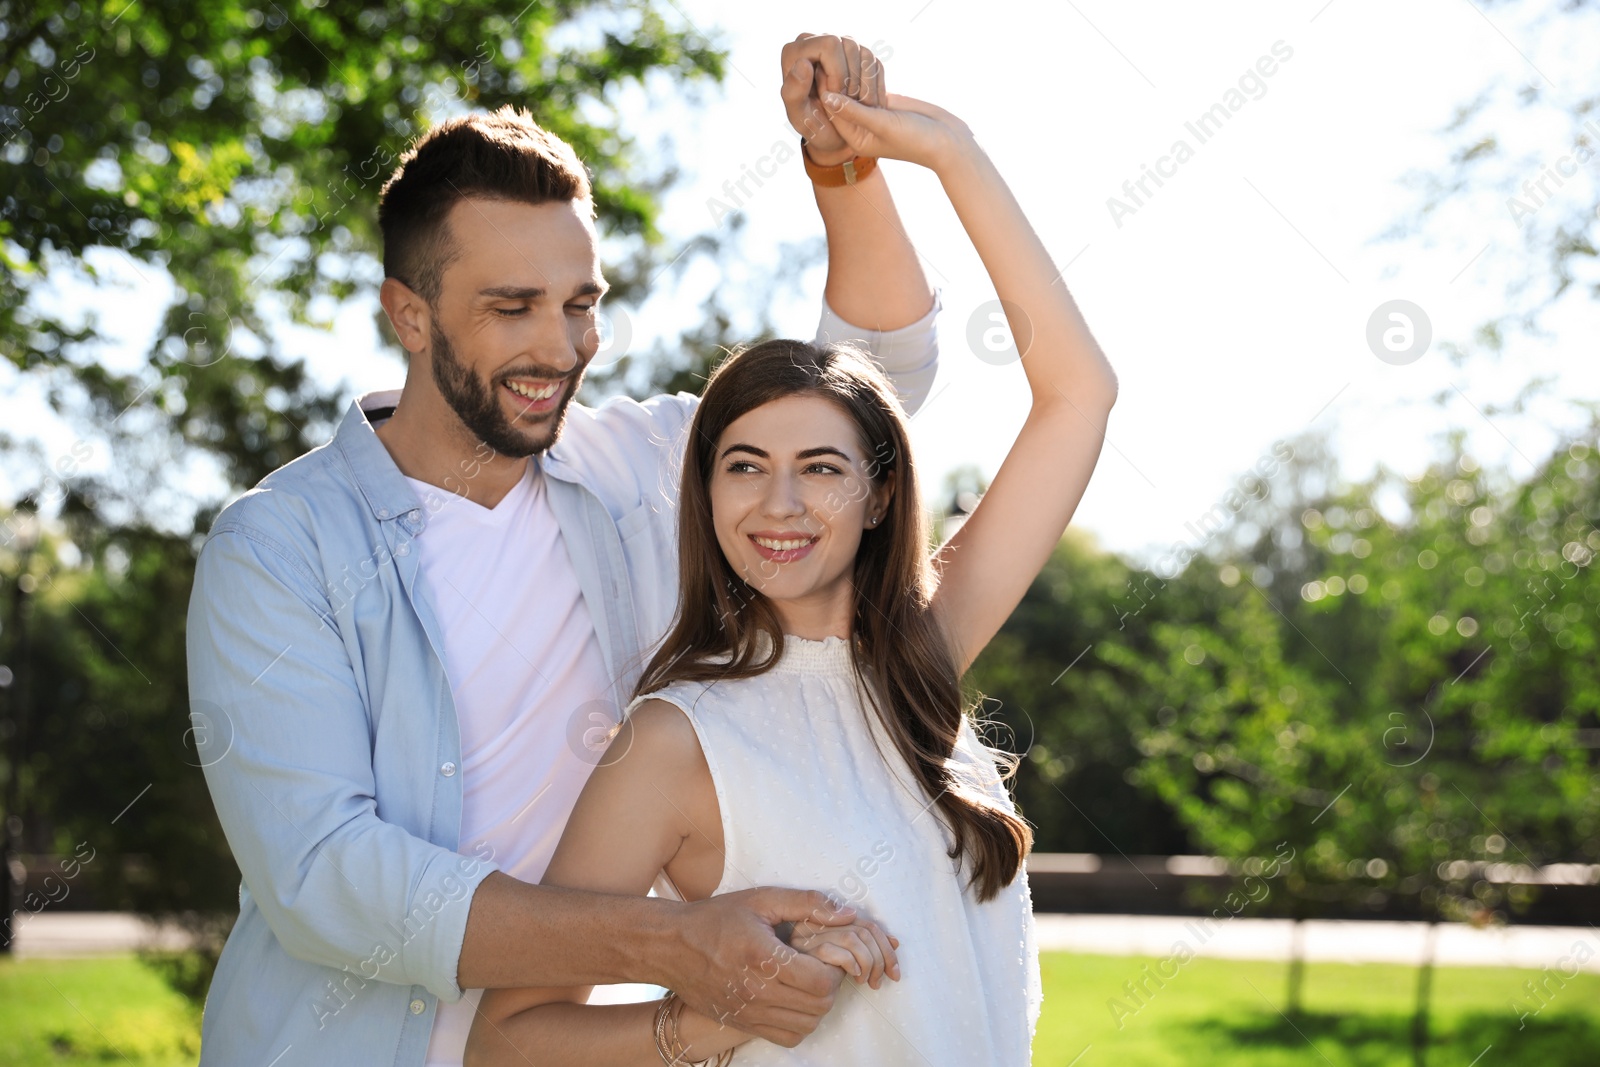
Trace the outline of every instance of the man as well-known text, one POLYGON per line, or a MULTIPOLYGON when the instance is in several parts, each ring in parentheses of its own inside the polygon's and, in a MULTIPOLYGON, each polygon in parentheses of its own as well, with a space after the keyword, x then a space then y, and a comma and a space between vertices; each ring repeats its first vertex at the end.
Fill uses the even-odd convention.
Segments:
MULTIPOLYGON (((203 1064, 458 1064, 479 991, 488 987, 648 982, 675 988, 689 1004, 784 1045, 798 1044, 830 1007, 840 972, 786 950, 773 926, 831 913, 820 892, 765 888, 694 904, 593 895, 537 885, 573 804, 676 601, 675 473, 695 398, 616 399, 594 410, 571 402, 597 345, 594 308, 603 294, 588 178, 569 146, 511 109, 450 121, 421 138, 382 191, 385 280, 379 298, 411 360, 403 390, 360 397, 329 443, 275 472, 219 515, 199 559, 188 624, 190 685, 209 788, 242 873, 241 908, 206 1001, 203 1064)), ((882 104, 882 68, 849 38, 802 36, 783 50, 785 109, 806 145, 830 252, 820 337, 866 339, 912 408, 924 397, 934 369, 934 300, 881 175, 852 155, 817 103, 824 89, 882 104)))

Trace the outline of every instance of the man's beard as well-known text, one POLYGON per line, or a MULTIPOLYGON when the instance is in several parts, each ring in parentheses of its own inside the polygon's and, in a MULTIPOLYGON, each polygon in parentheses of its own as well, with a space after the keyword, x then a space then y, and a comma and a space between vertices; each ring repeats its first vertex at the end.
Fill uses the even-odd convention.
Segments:
POLYGON ((567 406, 573 399, 581 382, 583 368, 563 373, 534 365, 503 374, 486 385, 457 359, 452 347, 435 320, 431 327, 431 362, 433 378, 441 394, 469 431, 498 454, 511 458, 523 458, 543 453, 559 439, 567 406), (551 381, 570 379, 557 409, 545 417, 547 432, 541 435, 517 428, 505 414, 497 395, 501 379, 523 377, 551 381))

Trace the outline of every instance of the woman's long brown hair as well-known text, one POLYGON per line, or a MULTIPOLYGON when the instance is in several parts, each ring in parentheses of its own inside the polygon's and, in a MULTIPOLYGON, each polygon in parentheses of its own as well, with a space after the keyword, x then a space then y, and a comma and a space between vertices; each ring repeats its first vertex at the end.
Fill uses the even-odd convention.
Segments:
MULTIPOLYGON (((959 674, 946 635, 929 607, 934 583, 927 530, 902 411, 884 374, 856 348, 780 339, 764 342, 730 356, 713 372, 693 421, 681 478, 679 538, 680 594, 674 626, 640 678, 634 695, 656 691, 675 681, 712 681, 756 676, 770 669, 782 655, 785 635, 772 602, 735 572, 720 547, 714 528, 709 489, 719 441, 729 424, 763 404, 794 395, 813 395, 836 403, 855 422, 874 484, 894 477, 894 490, 883 522, 864 532, 853 569, 854 611, 851 648, 855 672, 890 740, 926 793, 935 800, 954 836, 950 857, 970 866, 970 881, 980 900, 988 901, 1015 878, 1033 841, 1029 825, 953 770, 950 763, 964 711, 959 674)), ((858 499, 868 488, 857 483, 852 494, 858 499)))

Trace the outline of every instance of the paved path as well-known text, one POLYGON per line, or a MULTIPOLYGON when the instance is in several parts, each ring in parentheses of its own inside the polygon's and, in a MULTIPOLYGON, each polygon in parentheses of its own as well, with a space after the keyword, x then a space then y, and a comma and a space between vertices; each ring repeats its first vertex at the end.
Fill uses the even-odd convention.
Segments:
MULTIPOLYGON (((1197 956, 1240 959, 1285 960, 1289 955, 1292 924, 1287 920, 1239 918, 1208 924, 1197 918, 1109 915, 1039 914, 1036 919, 1040 949, 1120 956, 1142 955, 1160 958, 1173 955, 1180 940, 1197 956)), ((1600 928, 1523 926, 1482 931, 1457 924, 1439 926, 1436 962, 1443 966, 1514 967, 1600 973, 1600 928)), ((181 930, 156 927, 128 913, 45 912, 18 921, 17 956, 22 957, 64 957, 129 952, 140 947, 178 948, 187 942, 181 930)), ((1412 922, 1311 920, 1304 924, 1305 957, 1309 962, 1390 963, 1414 965, 1422 959, 1427 924, 1412 922)))
POLYGON ((15 919, 16 938, 14 948, 17 957, 67 957, 126 953, 142 947, 176 949, 186 946, 190 939, 180 930, 173 927, 158 927, 133 914, 112 912, 43 912, 25 916, 19 912, 15 919))
MULTIPOLYGON (((1101 955, 1167 957, 1177 953, 1180 940, 1197 956, 1240 959, 1285 960, 1289 958, 1292 923, 1288 920, 1236 918, 1208 923, 1198 918, 1110 915, 1040 914, 1036 918, 1040 950, 1059 950, 1101 955)), ((1436 963, 1443 966, 1549 968, 1570 974, 1575 967, 1600 974, 1600 928, 1523 926, 1480 930, 1453 923, 1438 926, 1436 963)), ((1304 923, 1305 959, 1314 962, 1417 964, 1422 960, 1427 924, 1418 922, 1311 920, 1304 923)))

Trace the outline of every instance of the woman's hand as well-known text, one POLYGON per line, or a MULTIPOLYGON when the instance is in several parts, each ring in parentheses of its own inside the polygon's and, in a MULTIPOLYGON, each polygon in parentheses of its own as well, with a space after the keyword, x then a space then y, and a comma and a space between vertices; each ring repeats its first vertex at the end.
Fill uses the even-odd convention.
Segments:
POLYGON ((876 923, 862 917, 846 925, 824 926, 803 922, 796 924, 790 939, 791 947, 835 967, 876 989, 880 987, 885 974, 897 982, 901 976, 896 952, 899 942, 876 923))
POLYGON ((942 108, 915 98, 891 94, 886 97, 887 106, 875 107, 833 92, 823 91, 821 101, 834 127, 857 156, 899 159, 919 164, 938 172, 955 158, 977 147, 972 132, 965 122, 942 108))

